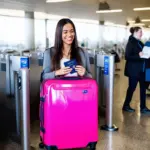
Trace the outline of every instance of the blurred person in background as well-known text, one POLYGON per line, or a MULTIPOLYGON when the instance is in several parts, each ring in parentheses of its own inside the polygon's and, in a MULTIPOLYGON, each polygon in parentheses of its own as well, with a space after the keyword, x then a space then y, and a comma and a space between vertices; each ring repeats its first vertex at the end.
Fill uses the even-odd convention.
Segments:
POLYGON ((126 48, 125 55, 126 62, 125 69, 125 76, 129 77, 128 78, 128 81, 129 83, 124 104, 122 109, 125 111, 129 112, 133 112, 136 110, 132 108, 131 108, 130 104, 132 99, 132 97, 138 83, 139 81, 140 87, 140 112, 143 113, 149 113, 150 115, 150 111, 146 106, 146 93, 145 74, 145 59, 141 58, 142 54, 143 55, 142 51, 144 46, 142 42, 140 41, 143 33, 142 34, 142 29, 139 27, 134 27, 130 29, 131 34, 128 41, 126 48))

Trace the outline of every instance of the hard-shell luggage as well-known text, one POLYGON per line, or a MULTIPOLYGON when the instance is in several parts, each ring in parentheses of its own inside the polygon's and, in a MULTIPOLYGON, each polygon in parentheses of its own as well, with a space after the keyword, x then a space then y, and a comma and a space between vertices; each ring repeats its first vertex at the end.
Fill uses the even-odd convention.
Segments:
POLYGON ((44 146, 47 150, 54 149, 82 148, 90 146, 91 150, 95 150, 98 139, 98 87, 96 82, 94 79, 86 78, 76 79, 74 78, 70 80, 66 79, 52 79, 43 81, 41 85, 40 102, 40 135, 42 143, 40 143, 40 147, 44 146))

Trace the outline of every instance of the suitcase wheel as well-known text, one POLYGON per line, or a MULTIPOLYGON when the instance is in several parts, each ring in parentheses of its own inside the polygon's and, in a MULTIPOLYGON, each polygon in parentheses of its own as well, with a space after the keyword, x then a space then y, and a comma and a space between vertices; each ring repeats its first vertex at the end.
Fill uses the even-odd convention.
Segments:
POLYGON ((94 143, 89 143, 90 150, 96 150, 96 148, 97 142, 92 142, 94 143))
POLYGON ((90 148, 90 150, 96 150, 96 148, 90 148))
POLYGON ((43 149, 45 147, 43 143, 42 142, 39 144, 39 148, 43 149))

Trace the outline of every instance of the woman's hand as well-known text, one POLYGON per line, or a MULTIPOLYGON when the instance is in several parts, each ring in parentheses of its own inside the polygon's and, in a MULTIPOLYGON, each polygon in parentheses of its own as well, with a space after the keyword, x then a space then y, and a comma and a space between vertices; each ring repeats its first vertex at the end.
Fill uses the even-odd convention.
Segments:
POLYGON ((65 67, 60 69, 56 71, 55 72, 55 76, 65 75, 71 72, 73 70, 69 67, 65 67))
POLYGON ((86 69, 84 67, 77 65, 75 69, 77 72, 79 76, 84 76, 86 71, 86 69))
POLYGON ((139 55, 141 58, 143 56, 143 52, 140 52, 139 55))

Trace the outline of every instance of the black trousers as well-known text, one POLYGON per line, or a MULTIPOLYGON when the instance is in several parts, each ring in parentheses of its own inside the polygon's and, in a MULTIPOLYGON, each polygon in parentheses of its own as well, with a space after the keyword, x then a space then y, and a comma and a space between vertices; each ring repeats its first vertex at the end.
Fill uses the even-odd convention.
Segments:
POLYGON ((140 87, 140 108, 142 109, 146 107, 146 88, 145 77, 145 73, 141 73, 139 77, 138 78, 134 77, 129 77, 129 85, 127 90, 126 97, 124 104, 124 106, 129 106, 132 99, 132 97, 138 83, 139 81, 140 87))

